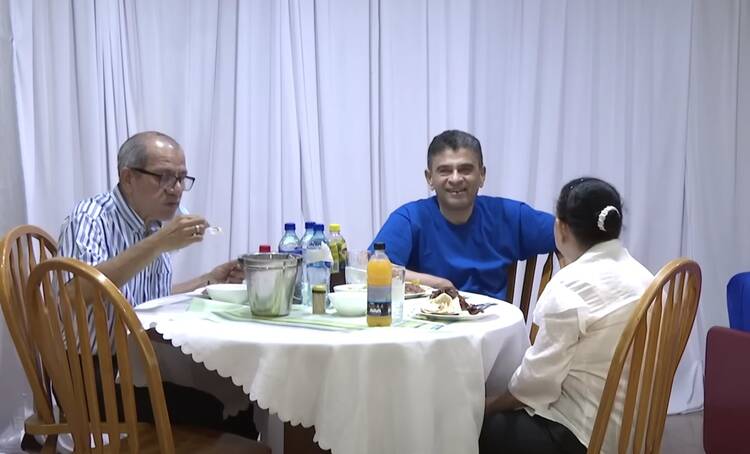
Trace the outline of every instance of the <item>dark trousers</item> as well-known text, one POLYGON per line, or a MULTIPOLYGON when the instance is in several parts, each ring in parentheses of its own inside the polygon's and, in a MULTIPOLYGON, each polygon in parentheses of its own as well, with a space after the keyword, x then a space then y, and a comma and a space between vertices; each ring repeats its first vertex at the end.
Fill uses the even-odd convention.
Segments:
POLYGON ((498 413, 489 417, 485 418, 482 429, 479 442, 479 454, 487 454, 585 454, 587 449, 566 427, 558 423, 539 416, 531 416, 524 410, 517 410, 498 413))
MULTIPOLYGON (((169 382, 162 382, 167 409, 171 425, 188 425, 202 427, 235 434, 252 439, 257 439, 258 433, 254 425, 251 405, 234 416, 223 419, 223 405, 217 398, 210 394, 194 388, 179 385, 169 382)), ((147 387, 134 387, 136 409, 138 421, 145 422, 154 422, 148 389, 147 387)), ((101 381, 98 359, 95 355, 94 360, 96 385, 99 398, 101 415, 104 411, 101 381)), ((120 389, 116 384, 116 391, 118 402, 118 412, 121 419, 123 418, 120 389)), ((114 367, 116 368, 116 358, 113 358, 114 367)))
MULTIPOLYGON (((162 382, 170 422, 174 425, 187 425, 204 427, 224 432, 228 432, 252 439, 257 440, 258 433, 254 425, 251 405, 234 416, 223 419, 223 404, 215 397, 202 391, 168 382, 162 382)), ((147 388, 135 388, 135 396, 138 419, 145 422, 154 422, 147 388)))

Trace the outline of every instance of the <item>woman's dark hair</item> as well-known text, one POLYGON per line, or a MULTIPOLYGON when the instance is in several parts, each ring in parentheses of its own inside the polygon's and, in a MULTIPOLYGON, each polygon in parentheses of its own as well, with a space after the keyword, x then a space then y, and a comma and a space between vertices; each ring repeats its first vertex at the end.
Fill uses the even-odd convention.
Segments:
POLYGON ((568 225, 581 246, 588 248, 598 243, 618 238, 622 228, 622 205, 619 193, 612 185, 600 179, 589 177, 575 179, 564 185, 561 191, 557 202, 556 209, 558 219, 568 225))

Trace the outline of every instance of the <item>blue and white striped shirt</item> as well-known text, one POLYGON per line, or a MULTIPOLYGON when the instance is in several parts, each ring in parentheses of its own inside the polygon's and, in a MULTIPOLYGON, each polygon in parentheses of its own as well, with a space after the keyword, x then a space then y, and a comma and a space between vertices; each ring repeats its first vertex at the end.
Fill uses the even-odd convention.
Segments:
MULTIPOLYGON (((118 255, 145 237, 144 221, 128 206, 117 185, 111 192, 100 194, 79 203, 63 223, 59 240, 59 255, 75 258, 94 266, 118 255)), ((150 264, 138 273, 120 289, 125 297, 133 307, 156 298, 167 296, 171 293, 172 268, 169 254, 165 253, 159 256, 150 264)))

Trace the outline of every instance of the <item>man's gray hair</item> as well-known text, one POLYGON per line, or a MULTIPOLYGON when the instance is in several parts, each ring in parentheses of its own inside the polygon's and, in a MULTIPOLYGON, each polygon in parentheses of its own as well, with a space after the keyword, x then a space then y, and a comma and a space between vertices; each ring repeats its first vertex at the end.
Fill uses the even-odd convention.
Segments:
POLYGON ((118 161, 117 165, 118 173, 125 167, 132 168, 142 168, 147 165, 148 157, 148 147, 156 140, 162 140, 179 148, 179 144, 171 137, 160 132, 154 131, 148 131, 135 134, 126 140, 121 146, 118 153, 118 161))

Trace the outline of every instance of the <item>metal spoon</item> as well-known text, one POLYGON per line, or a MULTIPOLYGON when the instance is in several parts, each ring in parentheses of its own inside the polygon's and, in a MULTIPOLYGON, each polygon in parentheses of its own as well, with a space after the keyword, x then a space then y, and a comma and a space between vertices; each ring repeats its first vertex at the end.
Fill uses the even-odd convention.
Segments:
MULTIPOLYGON (((206 227, 203 233, 209 235, 217 235, 223 233, 223 229, 219 226, 215 226, 209 225, 210 226, 206 227)), ((182 215, 188 215, 189 213, 187 209, 185 209, 181 204, 178 209, 182 215)))

